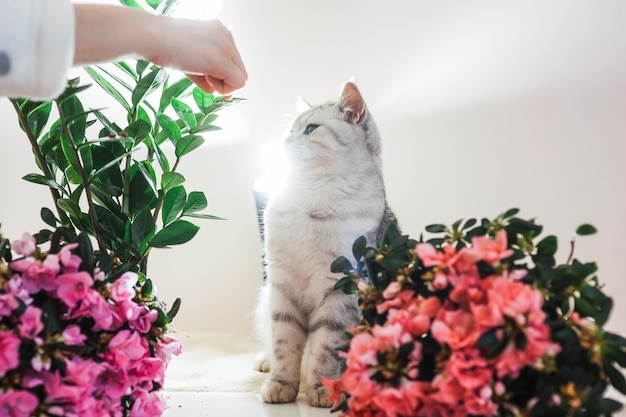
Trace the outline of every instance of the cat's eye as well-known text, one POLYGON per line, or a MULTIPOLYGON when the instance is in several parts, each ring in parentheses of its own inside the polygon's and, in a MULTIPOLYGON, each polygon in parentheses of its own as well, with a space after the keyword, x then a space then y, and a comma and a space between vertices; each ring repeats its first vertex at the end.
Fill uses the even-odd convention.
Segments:
POLYGON ((319 125, 315 124, 308 124, 305 129, 304 131, 304 135, 308 135, 313 132, 313 131, 319 127, 319 125))

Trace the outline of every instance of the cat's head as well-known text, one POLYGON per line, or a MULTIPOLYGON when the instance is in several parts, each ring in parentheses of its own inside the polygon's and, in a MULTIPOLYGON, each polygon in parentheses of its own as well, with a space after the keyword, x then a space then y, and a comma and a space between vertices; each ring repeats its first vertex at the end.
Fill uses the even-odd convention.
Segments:
POLYGON ((293 123, 290 133, 285 142, 286 152, 294 167, 327 166, 331 164, 343 161, 347 163, 353 158, 367 158, 378 159, 380 155, 380 144, 378 130, 356 85, 352 82, 348 82, 343 86, 339 100, 333 102, 311 107, 301 112, 293 123))

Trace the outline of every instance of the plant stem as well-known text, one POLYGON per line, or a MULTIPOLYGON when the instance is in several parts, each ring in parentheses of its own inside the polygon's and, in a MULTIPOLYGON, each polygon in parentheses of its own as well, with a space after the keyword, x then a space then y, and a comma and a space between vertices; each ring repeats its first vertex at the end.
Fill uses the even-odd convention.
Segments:
POLYGON ((78 169, 84 189, 88 205, 88 214, 94 229, 95 237, 98 243, 99 248, 102 253, 107 253, 107 248, 104 242, 95 210, 91 189, 87 175, 82 164, 82 159, 70 130, 65 119, 65 117, 58 101, 56 101, 57 109, 58 109, 64 131, 70 142, 75 156, 79 162, 78 169))
MULTIPOLYGON (((153 216, 154 221, 156 222, 163 202, 164 196, 165 193, 161 190, 160 189, 155 209, 153 216)), ((177 168, 181 158, 177 158, 175 163, 170 172, 175 172, 177 168)))
MULTIPOLYGON (((15 100, 11 99, 11 102, 18 116, 21 125, 31 145, 32 151, 40 166, 40 168, 46 178, 53 180, 55 179, 49 169, 44 155, 42 154, 36 139, 33 133, 28 126, 26 117, 22 112, 15 100)), ((71 227, 71 221, 64 211, 59 208, 57 202, 61 197, 58 191, 53 188, 49 187, 53 200, 55 208, 59 216, 59 218, 63 226, 71 227)))

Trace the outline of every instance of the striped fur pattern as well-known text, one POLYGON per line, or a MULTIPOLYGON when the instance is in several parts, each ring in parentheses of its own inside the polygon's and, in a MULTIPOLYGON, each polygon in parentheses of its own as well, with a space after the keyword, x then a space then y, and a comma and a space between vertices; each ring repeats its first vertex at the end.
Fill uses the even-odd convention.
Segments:
POLYGON ((344 86, 339 101, 310 108, 298 116, 284 144, 293 169, 282 189, 270 197, 265 213, 265 248, 267 281, 262 290, 257 309, 257 324, 261 338, 265 337, 265 352, 258 360, 257 369, 271 373, 262 390, 262 399, 269 403, 281 403, 294 401, 299 391, 301 376, 306 379, 306 397, 312 406, 330 407, 329 392, 322 384, 322 377, 335 378, 341 374, 341 362, 335 348, 342 343, 343 330, 359 321, 359 313, 356 295, 347 295, 332 289, 339 276, 330 272, 330 265, 339 256, 351 256, 352 243, 360 236, 366 236, 370 245, 377 245, 393 214, 387 206, 381 168, 380 143, 378 130, 355 84, 350 82, 344 86), (306 363, 302 367, 303 355, 306 363))

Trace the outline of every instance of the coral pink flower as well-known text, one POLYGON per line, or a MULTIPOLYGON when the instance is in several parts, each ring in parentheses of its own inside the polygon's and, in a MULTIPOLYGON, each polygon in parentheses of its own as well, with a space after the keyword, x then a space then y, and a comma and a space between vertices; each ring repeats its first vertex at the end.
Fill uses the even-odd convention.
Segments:
POLYGON ((441 343, 445 343, 453 350, 461 349, 473 346, 480 336, 474 318, 472 314, 462 310, 441 310, 432 325, 432 334, 435 339, 441 343))
POLYGON ((21 240, 16 240, 11 243, 11 247, 14 251, 20 255, 25 256, 29 256, 35 252, 36 248, 36 241, 34 237, 28 233, 24 233, 21 240))
POLYGON ((31 414, 37 407, 39 403, 37 397, 28 391, 11 391, 7 392, 0 392, 0 416, 5 417, 29 417, 31 414))
POLYGON ((513 250, 507 248, 507 236, 505 230, 499 230, 494 238, 480 236, 472 239, 472 248, 469 250, 480 260, 486 261, 491 264, 495 264, 501 260, 509 257, 513 255, 513 250))
POLYGON ((28 306, 20 318, 20 322, 18 325, 18 329, 22 338, 34 340, 39 344, 43 343, 42 339, 37 337, 44 329, 44 326, 41 319, 42 315, 42 310, 33 306, 28 306))
POLYGON ((157 344, 155 348, 156 355, 163 361, 167 364, 170 362, 172 356, 179 356, 182 352, 182 347, 181 343, 177 340, 169 336, 164 335, 157 344))
POLYGON ((93 284, 93 280, 89 273, 82 271, 77 272, 66 273, 58 276, 57 281, 58 288, 56 294, 66 305, 72 309, 76 307, 80 301, 84 299, 91 290, 93 284))
POLYGON ((19 363, 19 348, 21 343, 19 338, 15 336, 12 332, 6 331, 2 331, 0 334, 0 377, 4 376, 6 372, 17 367, 19 363))
POLYGON ((491 385, 493 378, 493 373, 487 360, 482 357, 477 349, 465 349, 467 350, 453 352, 446 364, 446 372, 451 376, 466 390, 474 390, 482 387, 491 385))

